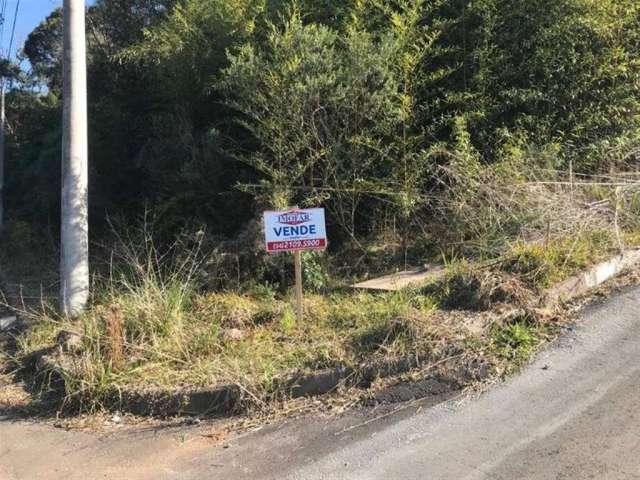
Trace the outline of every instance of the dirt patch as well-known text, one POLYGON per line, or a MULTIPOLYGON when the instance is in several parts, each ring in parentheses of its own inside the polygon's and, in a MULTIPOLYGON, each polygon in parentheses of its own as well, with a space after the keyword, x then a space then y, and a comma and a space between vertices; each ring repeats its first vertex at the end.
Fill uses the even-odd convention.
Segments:
POLYGON ((464 389, 490 378, 495 372, 494 365, 480 354, 472 355, 461 352, 445 360, 388 380, 385 385, 384 379, 374 387, 370 396, 363 401, 363 405, 370 406, 390 405, 418 400, 427 400, 426 405, 434 405, 458 395, 464 389))
POLYGON ((432 376, 419 381, 397 384, 384 389, 374 394, 373 397, 366 399, 363 403, 364 406, 370 406, 387 405, 406 402, 421 399, 431 399, 434 405, 451 398, 462 390, 465 387, 453 379, 437 376, 432 376))
POLYGON ((0 375, 0 416, 19 413, 25 414, 28 412, 32 402, 32 397, 22 384, 16 383, 7 375, 0 375))

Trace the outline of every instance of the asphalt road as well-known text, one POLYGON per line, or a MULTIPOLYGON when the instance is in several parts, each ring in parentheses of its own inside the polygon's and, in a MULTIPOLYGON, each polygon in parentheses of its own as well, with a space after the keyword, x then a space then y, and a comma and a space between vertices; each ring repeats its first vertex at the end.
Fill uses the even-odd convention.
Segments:
POLYGON ((116 478, 137 479, 304 479, 389 479, 393 480, 426 479, 640 479, 640 288, 635 288, 585 312, 578 326, 545 351, 520 375, 477 398, 447 402, 434 408, 406 409, 400 414, 375 422, 363 412, 354 412, 339 419, 306 418, 228 440, 224 447, 207 442, 198 430, 138 432, 104 437, 53 430, 46 426, 0 420, 0 479, 116 478))

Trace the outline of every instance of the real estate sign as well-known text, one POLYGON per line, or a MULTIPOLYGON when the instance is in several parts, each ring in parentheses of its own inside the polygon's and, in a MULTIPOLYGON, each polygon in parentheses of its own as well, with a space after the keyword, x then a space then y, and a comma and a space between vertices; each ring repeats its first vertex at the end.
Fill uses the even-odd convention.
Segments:
POLYGON ((269 253, 285 252, 294 252, 306 250, 324 250, 327 245, 327 239, 325 221, 325 211, 321 208, 313 209, 293 209, 281 211, 268 211, 264 213, 264 220, 266 248, 269 253))

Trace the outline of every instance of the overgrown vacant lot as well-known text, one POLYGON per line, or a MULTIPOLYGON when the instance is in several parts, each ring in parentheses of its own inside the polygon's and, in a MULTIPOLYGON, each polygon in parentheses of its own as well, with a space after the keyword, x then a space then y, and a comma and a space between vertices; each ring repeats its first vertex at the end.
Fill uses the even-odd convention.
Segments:
MULTIPOLYGON (((546 289, 606 257, 637 246, 640 238, 640 3, 636 0, 295 0, 96 0, 86 13, 91 32, 87 39, 90 198, 87 228, 91 236, 91 300, 78 319, 65 318, 58 313, 61 183, 59 176, 62 105, 63 11, 55 9, 28 37, 23 50, 30 70, 6 64, 8 125, 5 197, 7 219, 0 240, 0 289, 27 324, 7 353, 19 375, 35 370, 42 389, 55 388, 73 409, 121 408, 124 392, 238 385, 248 404, 261 405, 286 396, 291 375, 340 368, 355 375, 367 366, 411 359, 418 371, 471 370, 481 363, 498 375, 522 363, 564 318, 541 300, 546 289), (297 207, 325 208, 329 247, 326 253, 304 255, 305 315, 301 321, 294 315, 290 256, 266 256, 261 220, 264 211, 297 207), (445 275, 434 283, 398 293, 365 293, 348 288, 353 282, 425 264, 444 266, 445 275)), ((377 380, 356 384, 364 390, 377 380)))
POLYGON ((63 375, 68 407, 90 409, 101 406, 119 408, 120 392, 152 389, 173 390, 231 384, 240 385, 250 404, 286 395, 281 386, 292 374, 341 367, 355 369, 385 361, 412 358, 420 368, 454 359, 462 369, 477 361, 499 374, 521 365, 554 330, 558 318, 542 308, 541 297, 543 290, 616 251, 615 235, 607 231, 595 231, 581 237, 561 239, 544 244, 515 242, 503 255, 490 261, 471 263, 457 260, 448 264, 443 278, 423 286, 398 292, 367 293, 336 287, 306 296, 304 321, 296 321, 293 298, 261 284, 238 292, 210 292, 197 290, 195 264, 179 263, 174 270, 162 270, 155 261, 139 262, 131 271, 116 273, 99 287, 91 308, 77 322, 61 318, 46 310, 29 313, 32 325, 19 339, 18 361, 22 363, 36 353, 60 343, 60 332, 75 332, 78 340, 63 347, 66 352, 46 351, 56 359, 46 367, 63 375))

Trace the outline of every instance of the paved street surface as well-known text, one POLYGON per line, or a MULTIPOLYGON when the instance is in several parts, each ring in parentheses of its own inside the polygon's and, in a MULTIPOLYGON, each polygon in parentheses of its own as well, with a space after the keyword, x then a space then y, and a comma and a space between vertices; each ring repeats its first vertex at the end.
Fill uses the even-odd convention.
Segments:
POLYGON ((0 421, 0 480, 27 479, 282 479, 449 479, 456 480, 487 479, 640 479, 640 289, 636 288, 586 312, 578 327, 540 355, 524 373, 476 399, 449 402, 434 408, 408 409, 394 416, 364 424, 369 417, 358 411, 336 420, 311 419, 299 420, 228 440, 226 445, 217 445, 200 434, 202 429, 139 432, 106 436, 69 432, 7 419, 0 421))

